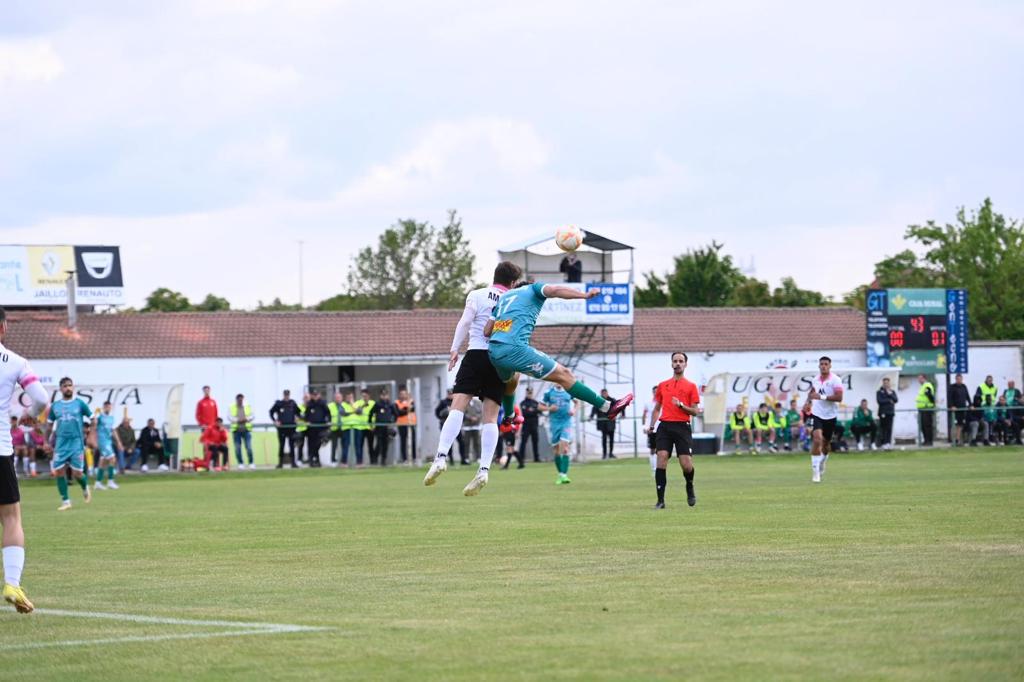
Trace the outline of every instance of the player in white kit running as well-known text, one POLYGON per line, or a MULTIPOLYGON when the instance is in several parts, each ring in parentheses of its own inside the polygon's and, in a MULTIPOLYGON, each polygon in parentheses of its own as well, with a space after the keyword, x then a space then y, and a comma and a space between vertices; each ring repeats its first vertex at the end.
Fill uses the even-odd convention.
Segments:
POLYGON ((812 380, 807 402, 811 405, 812 425, 812 443, 811 452, 812 482, 818 483, 825 472, 832 438, 835 430, 839 409, 843 396, 843 385, 840 378, 831 372, 831 358, 824 356, 819 359, 820 375, 812 380))
MULTIPOLYGON (((21 586, 21 577, 24 565, 24 534, 21 521, 20 496, 13 460, 13 450, 10 431, 3 427, 0 431, 0 523, 2 527, 2 553, 4 572, 3 598, 10 603, 21 613, 30 613, 34 608, 21 586)), ((16 385, 20 385, 31 400, 30 414, 33 418, 39 415, 48 403, 48 395, 26 360, 3 345, 7 330, 6 312, 0 307, 0 424, 7 424, 16 385)))
POLYGON ((491 363, 488 353, 489 341, 483 332, 499 297, 523 275, 520 267, 505 260, 495 268, 492 286, 471 291, 467 296, 464 312, 456 328, 450 352, 449 372, 455 367, 462 347, 468 339, 468 349, 457 374, 449 413, 442 427, 436 455, 424 479, 424 484, 430 487, 447 468, 447 454, 460 433, 466 407, 474 396, 482 398, 483 404, 481 435, 481 456, 477 474, 464 489, 464 495, 474 496, 487 484, 489 468, 499 439, 497 418, 505 387, 491 363))

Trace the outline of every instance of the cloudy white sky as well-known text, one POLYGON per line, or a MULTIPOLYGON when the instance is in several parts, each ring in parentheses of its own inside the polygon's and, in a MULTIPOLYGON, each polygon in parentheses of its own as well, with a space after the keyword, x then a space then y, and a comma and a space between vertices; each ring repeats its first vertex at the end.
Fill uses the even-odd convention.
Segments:
POLYGON ((298 240, 305 240, 305 303, 328 297, 342 289, 351 255, 400 217, 444 223, 446 208, 460 210, 484 280, 498 246, 572 222, 633 245, 638 270, 666 270, 675 254, 719 240, 727 252, 773 284, 792 274, 800 285, 837 295, 871 279, 873 262, 900 249, 904 226, 931 218, 944 222, 990 195, 1002 213, 1024 218, 1024 133, 1024 2, 615 2, 560 0, 390 2, 345 0, 164 0, 160 2, 7 0, 0 7, 0 243, 120 244, 130 304, 138 304, 158 285, 180 290, 196 300, 211 291, 243 307, 274 298, 298 301, 298 240))

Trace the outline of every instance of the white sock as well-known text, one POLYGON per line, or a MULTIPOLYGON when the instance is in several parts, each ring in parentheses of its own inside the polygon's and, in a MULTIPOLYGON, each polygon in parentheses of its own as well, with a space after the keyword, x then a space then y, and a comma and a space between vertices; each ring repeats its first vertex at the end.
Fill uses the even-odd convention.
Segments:
POLYGON ((658 455, 654 454, 649 455, 649 459, 652 471, 656 471, 657 467, 657 456, 658 455))
POLYGON ((36 463, 34 459, 33 459, 29 461, 30 473, 34 473, 33 474, 37 472, 37 468, 36 463))
POLYGON ((7 546, 2 548, 4 571, 4 579, 6 583, 16 587, 20 587, 20 581, 24 563, 25 552, 23 547, 17 546, 7 546))
POLYGON ((820 471, 820 465, 824 458, 824 455, 811 455, 812 467, 812 472, 817 473, 820 471))
POLYGON ((438 455, 442 457, 446 457, 461 431, 464 414, 462 411, 451 409, 442 427, 438 447, 438 455))
POLYGON ((612 404, 612 402, 608 400, 605 400, 602 405, 597 408, 601 412, 608 412, 612 404))
POLYGON ((487 423, 482 426, 481 431, 481 447, 482 449, 479 466, 480 469, 489 469, 492 462, 499 438, 499 429, 496 423, 487 423))

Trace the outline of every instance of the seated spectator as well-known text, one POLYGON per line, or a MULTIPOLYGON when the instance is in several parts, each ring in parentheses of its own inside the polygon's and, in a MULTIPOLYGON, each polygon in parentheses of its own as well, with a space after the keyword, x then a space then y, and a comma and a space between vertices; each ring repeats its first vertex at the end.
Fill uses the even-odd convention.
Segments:
POLYGON ((996 401, 993 394, 984 394, 982 405, 982 418, 986 425, 987 437, 986 445, 994 445, 998 444, 997 433, 998 413, 996 407, 996 401))
MULTIPOLYGON (((39 465, 49 470, 49 463, 53 456, 53 449, 46 436, 42 422, 37 419, 31 426, 31 430, 26 433, 26 445, 30 458, 34 458, 35 462, 30 464, 30 471, 35 472, 39 465)), ((35 476, 35 473, 30 473, 30 476, 35 476)))
POLYGON ((787 414, 784 410, 782 403, 779 402, 775 404, 773 415, 774 428, 777 441, 782 440, 784 451, 790 451, 792 443, 792 432, 790 428, 787 414))
POLYGON ((746 412, 746 406, 742 403, 737 405, 735 411, 729 415, 729 425, 733 435, 735 448, 737 452, 740 448, 741 440, 745 438, 751 453, 756 452, 753 440, 753 435, 751 429, 751 421, 746 412))
POLYGON ((1013 421, 1005 395, 999 397, 995 408, 996 415, 993 439, 996 444, 1009 445, 1014 442, 1015 436, 1013 429, 1013 421))
POLYGON ((987 422, 983 419, 982 404, 982 399, 980 393, 976 393, 972 402, 972 407, 967 413, 968 441, 970 446, 977 446, 979 441, 985 445, 989 445, 989 434, 987 422))
POLYGON ((831 443, 831 452, 848 451, 848 445, 844 437, 845 436, 846 428, 841 420, 837 420, 831 443))
POLYGON ((766 403, 761 403, 753 415, 751 420, 755 442, 755 451, 759 452, 763 441, 767 439, 769 451, 774 452, 778 452, 775 445, 776 431, 776 426, 772 412, 770 412, 766 403))
POLYGON ((1008 411, 1011 422, 1011 434, 1013 438, 1013 442, 1018 445, 1023 445, 1022 438, 1024 430, 1024 397, 1018 391, 1013 402, 1008 401, 1008 411))
POLYGON ((141 457, 141 471, 145 472, 149 472, 148 463, 149 457, 154 454, 158 457, 158 470, 163 471, 168 471, 167 459, 162 438, 159 429, 156 428, 154 419, 149 419, 145 428, 142 429, 138 441, 138 445, 141 457))
POLYGON ((28 453, 28 449, 26 445, 25 432, 19 423, 18 417, 10 416, 10 429, 13 461, 15 465, 15 472, 27 475, 30 470, 28 453))
MULTIPOLYGON (((789 435, 788 440, 788 444, 794 448, 798 446, 803 441, 805 433, 805 426, 803 416, 799 408, 797 399, 791 399, 789 403, 789 408, 786 414, 786 426, 789 435)), ((787 450, 792 449, 787 446, 787 450)))
POLYGON ((869 407, 867 399, 862 399, 858 407, 855 411, 851 423, 851 430, 859 452, 864 450, 863 436, 869 436, 870 450, 876 450, 877 430, 877 426, 874 420, 872 412, 869 407))
POLYGON ((223 419, 218 417, 213 425, 207 427, 203 432, 200 439, 204 446, 204 453, 203 464, 204 468, 220 472, 228 466, 229 457, 228 442, 228 432, 223 425, 223 419))
POLYGON ((131 417, 125 415, 122 421, 115 429, 117 436, 116 442, 120 444, 120 449, 116 453, 121 473, 130 469, 133 464, 139 459, 140 454, 134 429, 131 425, 131 417))

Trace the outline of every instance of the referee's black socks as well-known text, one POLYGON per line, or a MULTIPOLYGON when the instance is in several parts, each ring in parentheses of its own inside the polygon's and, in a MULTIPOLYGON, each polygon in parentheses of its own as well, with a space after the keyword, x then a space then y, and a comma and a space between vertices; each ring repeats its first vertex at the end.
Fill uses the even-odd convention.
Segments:
POLYGON ((666 470, 663 468, 656 468, 655 473, 655 478, 657 494, 657 499, 659 503, 664 503, 664 497, 667 480, 666 470))
POLYGON ((684 471, 684 477, 688 485, 692 485, 694 477, 695 472, 694 468, 689 471, 684 471))

